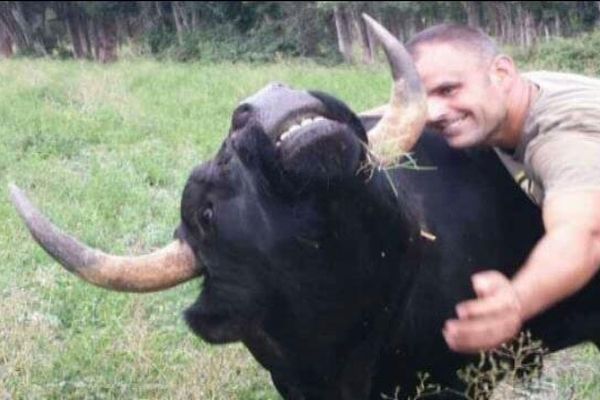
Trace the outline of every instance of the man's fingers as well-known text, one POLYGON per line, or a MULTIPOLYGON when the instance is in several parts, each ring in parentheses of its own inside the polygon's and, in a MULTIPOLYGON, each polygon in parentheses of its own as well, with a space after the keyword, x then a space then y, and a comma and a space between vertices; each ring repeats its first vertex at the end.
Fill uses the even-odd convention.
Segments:
POLYGON ((488 317, 502 313, 514 308, 513 301, 504 294, 499 294, 484 298, 466 301, 459 303, 456 307, 456 314, 461 320, 473 318, 488 317))
POLYGON ((490 270, 477 273, 472 276, 472 282, 474 290, 478 297, 486 297, 494 293, 494 292, 507 285, 510 285, 508 278, 499 272, 494 270, 490 270))
POLYGON ((498 346, 518 333, 522 323, 520 302, 514 289, 509 279, 497 271, 483 271, 472 276, 472 283, 478 298, 462 302, 457 305, 456 310, 459 319, 447 320, 443 330, 444 337, 449 347, 456 352, 472 353, 493 348, 498 346))
POLYGON ((452 350, 465 353, 474 353, 491 349, 496 347, 510 338, 515 334, 513 326, 503 321, 481 320, 448 320, 444 328, 443 335, 448 345, 452 350))

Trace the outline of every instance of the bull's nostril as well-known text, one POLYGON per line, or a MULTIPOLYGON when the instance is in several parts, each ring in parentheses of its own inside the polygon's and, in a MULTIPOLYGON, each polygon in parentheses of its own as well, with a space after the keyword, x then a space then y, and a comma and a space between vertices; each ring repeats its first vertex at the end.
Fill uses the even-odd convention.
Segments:
POLYGON ((244 104, 239 105, 236 111, 237 112, 241 113, 250 112, 252 108, 252 106, 251 105, 247 103, 242 103, 244 104))
POLYGON ((248 123, 250 118, 253 107, 247 103, 243 103, 237 108, 233 115, 232 120, 232 129, 235 130, 239 129, 248 123))
POLYGON ((270 85, 273 88, 285 88, 288 86, 283 83, 279 82, 271 82, 270 85))

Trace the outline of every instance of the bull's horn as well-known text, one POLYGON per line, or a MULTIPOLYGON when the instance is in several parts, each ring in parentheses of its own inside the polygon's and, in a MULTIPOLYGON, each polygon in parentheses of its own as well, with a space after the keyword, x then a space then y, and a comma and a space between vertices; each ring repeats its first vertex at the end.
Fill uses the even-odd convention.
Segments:
POLYGON ((427 113, 426 94, 411 57, 401 43, 381 25, 366 14, 361 14, 372 33, 382 45, 389 63, 394 81, 392 88, 392 93, 390 101, 377 125, 368 132, 371 150, 384 165, 394 161, 399 156, 410 151, 418 139, 425 125, 427 113))
POLYGON ((68 270, 86 281, 98 286, 109 289, 128 292, 146 292, 162 290, 171 287, 195 277, 201 274, 201 270, 196 266, 196 258, 191 248, 185 242, 175 241, 165 247, 150 254, 133 257, 125 257, 110 255, 89 247, 54 226, 28 199, 21 189, 10 183, 10 197, 12 202, 34 238, 45 251, 68 270))

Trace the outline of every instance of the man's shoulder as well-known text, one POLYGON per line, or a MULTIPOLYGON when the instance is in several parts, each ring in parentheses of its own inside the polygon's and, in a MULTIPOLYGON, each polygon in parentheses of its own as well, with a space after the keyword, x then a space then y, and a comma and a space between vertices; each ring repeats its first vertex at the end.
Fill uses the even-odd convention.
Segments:
POLYGON ((539 87, 539 93, 530 110, 525 130, 530 130, 527 126, 532 123, 550 126, 555 126, 559 120, 564 127, 571 121, 577 124, 581 123, 594 125, 596 130, 600 123, 600 85, 600 79, 593 78, 581 75, 570 73, 541 71, 523 73, 524 77, 539 87))
POLYGON ((527 79, 534 83, 543 90, 547 90, 551 92, 562 89, 564 90, 581 88, 587 90, 600 90, 600 79, 573 73, 547 71, 542 70, 540 71, 534 71, 524 72, 522 75, 527 79))

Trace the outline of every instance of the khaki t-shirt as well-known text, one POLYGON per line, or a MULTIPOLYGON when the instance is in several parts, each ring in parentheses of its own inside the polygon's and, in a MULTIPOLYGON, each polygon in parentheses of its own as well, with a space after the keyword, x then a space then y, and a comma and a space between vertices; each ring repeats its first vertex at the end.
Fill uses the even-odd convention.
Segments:
POLYGON ((539 87, 539 93, 526 119, 521 141, 512 155, 498 150, 500 156, 517 181, 537 205, 542 205, 544 200, 558 193, 573 191, 600 190, 600 80, 572 74, 547 72, 527 72, 523 75, 539 87))

